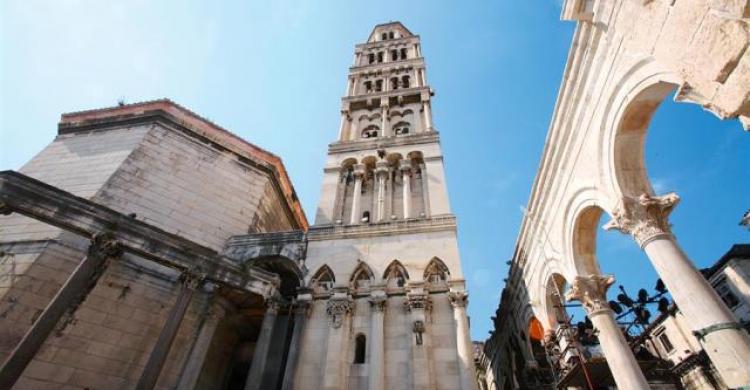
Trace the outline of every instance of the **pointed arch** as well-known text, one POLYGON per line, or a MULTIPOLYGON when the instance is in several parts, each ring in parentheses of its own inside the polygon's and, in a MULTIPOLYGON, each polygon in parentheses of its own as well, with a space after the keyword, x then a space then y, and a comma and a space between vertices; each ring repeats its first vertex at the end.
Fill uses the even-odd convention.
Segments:
POLYGON ((408 272, 405 267, 401 264, 399 260, 393 260, 388 266, 385 271, 382 278, 386 283, 388 287, 403 287, 409 278, 408 272))
POLYGON ((448 281, 450 277, 450 272, 448 268, 443 261, 436 257, 433 257, 430 261, 425 269, 423 276, 423 280, 431 284, 435 284, 444 283, 448 281))
POLYGON ((324 263, 316 272, 312 278, 310 283, 313 288, 316 292, 323 292, 328 291, 332 289, 335 283, 335 275, 329 266, 324 263))
POLYGON ((359 261, 357 265, 351 275, 350 282, 351 286, 356 289, 369 287, 370 282, 375 280, 374 274, 369 266, 363 261, 359 261))

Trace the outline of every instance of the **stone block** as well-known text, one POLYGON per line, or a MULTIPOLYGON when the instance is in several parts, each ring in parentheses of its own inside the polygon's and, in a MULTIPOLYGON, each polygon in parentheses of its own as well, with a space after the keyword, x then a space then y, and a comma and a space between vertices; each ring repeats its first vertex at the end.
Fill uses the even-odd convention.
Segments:
POLYGON ((747 23, 743 20, 729 19, 713 13, 708 13, 702 23, 699 29, 692 40, 683 58, 686 64, 682 71, 689 81, 696 77, 702 80, 724 83, 735 68, 748 45, 749 35, 747 23))
POLYGON ((35 379, 57 383, 66 383, 74 373, 74 369, 73 368, 35 359, 34 358, 29 364, 24 372, 24 375, 35 379))

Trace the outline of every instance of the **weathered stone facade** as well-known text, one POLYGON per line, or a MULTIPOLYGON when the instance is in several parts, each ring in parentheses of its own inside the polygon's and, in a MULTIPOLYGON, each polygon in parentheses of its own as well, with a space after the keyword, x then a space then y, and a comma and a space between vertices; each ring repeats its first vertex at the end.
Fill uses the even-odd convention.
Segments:
POLYGON ((580 299, 599 333, 599 341, 618 387, 632 389, 647 388, 644 376, 617 328, 610 309, 601 305, 603 286, 592 281, 600 275, 595 249, 596 230, 604 213, 612 218, 606 227, 629 235, 645 251, 683 314, 689 319, 690 330, 706 334, 701 343, 720 375, 731 388, 750 384, 750 338, 708 283, 695 268, 670 231, 669 214, 679 201, 677 194, 655 194, 644 166, 644 143, 651 116, 664 98, 676 89, 676 101, 696 103, 723 119, 739 119, 738 127, 750 127, 750 4, 745 0, 641 0, 633 1, 565 0, 561 19, 577 22, 576 29, 541 162, 521 228, 495 325, 495 331, 486 344, 486 352, 492 363, 497 388, 518 388, 519 381, 537 377, 539 368, 527 336, 529 324, 538 319, 544 327, 548 347, 565 321, 559 310, 567 286, 578 286, 578 293, 568 297, 580 299))
POLYGON ((0 388, 29 389, 135 388, 140 389, 476 389, 476 384, 466 308, 468 301, 457 246, 455 217, 451 214, 445 183, 442 153, 430 110, 431 90, 427 85, 419 39, 398 22, 376 26, 367 43, 359 45, 343 105, 340 138, 330 146, 316 222, 310 229, 280 160, 167 99, 62 115, 57 138, 19 171, 0 172, 0 356, 0 388))

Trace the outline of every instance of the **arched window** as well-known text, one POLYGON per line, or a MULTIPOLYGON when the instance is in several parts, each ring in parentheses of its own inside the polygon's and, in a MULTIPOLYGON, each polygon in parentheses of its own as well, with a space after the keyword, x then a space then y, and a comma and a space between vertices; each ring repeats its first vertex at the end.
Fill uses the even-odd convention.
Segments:
POLYGON ((408 75, 404 75, 402 78, 402 87, 405 88, 409 88, 410 84, 410 78, 408 75))
POLYGON ((368 54, 368 56, 369 64, 373 64, 375 61, 375 54, 373 53, 372 53, 368 54))
POLYGON ((398 59, 398 51, 396 50, 391 50, 391 60, 393 61, 397 61, 398 59))
POLYGON ((409 277, 408 273, 404 266, 397 260, 394 260, 386 269, 382 278, 386 281, 387 287, 392 288, 399 288, 404 286, 409 277))
POLYGON ((381 34, 381 40, 386 40, 388 36, 387 33, 385 33, 385 32, 381 34))
POLYGON ((383 89, 383 80, 376 80, 375 85, 375 91, 377 92, 381 92, 383 89))
POLYGON ((400 136, 407 135, 410 133, 410 125, 408 122, 402 121, 397 123, 393 126, 393 132, 396 136, 400 136))
POLYGON ((384 53, 382 52, 378 52, 377 55, 377 62, 382 63, 384 59, 384 53))
POLYGON ((365 364, 366 348, 366 336, 360 333, 355 338, 355 345, 354 364, 365 364))
POLYGON ((400 51, 401 56, 401 60, 406 60, 407 58, 407 50, 406 48, 402 48, 400 51))
POLYGON ((366 263, 360 261, 356 268, 352 274, 351 280, 351 284, 354 289, 364 288, 368 288, 372 280, 374 280, 374 276, 371 270, 366 263))
POLYGON ((394 77, 390 79, 391 87, 392 90, 398 89, 398 78, 396 77, 394 77))
POLYGON ((323 292, 328 291, 332 289, 335 283, 335 277, 331 269, 327 265, 323 265, 316 273, 312 279, 312 285, 314 289, 319 292, 323 292))
POLYGON ((390 31, 388 35, 390 39, 394 39, 395 35, 393 31, 390 31))
POLYGON ((372 91, 372 82, 370 81, 365 81, 364 84, 364 88, 365 86, 366 93, 371 93, 372 91))
POLYGON ((447 267, 441 260, 437 258, 433 258, 430 262, 426 268, 424 272, 424 279, 427 283, 434 284, 440 284, 445 283, 448 279, 450 275, 449 271, 447 267))
POLYGON ((363 138, 374 138, 378 137, 378 132, 379 128, 375 125, 371 125, 367 127, 362 131, 361 136, 363 138))

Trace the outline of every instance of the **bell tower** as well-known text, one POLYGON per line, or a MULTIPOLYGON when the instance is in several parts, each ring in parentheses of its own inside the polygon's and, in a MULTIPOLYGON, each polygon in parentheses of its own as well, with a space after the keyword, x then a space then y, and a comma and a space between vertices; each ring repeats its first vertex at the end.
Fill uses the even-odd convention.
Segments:
POLYGON ((319 225, 331 224, 350 225, 385 222, 409 219, 421 219, 451 214, 445 185, 443 163, 438 134, 433 125, 431 106, 433 92, 427 83, 425 61, 421 54, 420 39, 399 22, 377 25, 365 43, 356 45, 353 65, 349 71, 346 93, 342 99, 341 124, 337 141, 330 145, 323 186, 315 223, 319 225))
POLYGON ((458 250, 455 219, 449 206, 439 135, 433 123, 431 108, 432 91, 427 82, 425 62, 422 56, 420 39, 399 22, 376 25, 365 43, 356 45, 353 65, 349 69, 347 88, 341 102, 341 123, 337 139, 329 145, 315 223, 308 232, 306 289, 299 294, 298 301, 310 304, 310 319, 303 334, 295 385, 305 389, 431 389, 435 388, 476 390, 471 343, 466 312, 467 296, 458 250))

